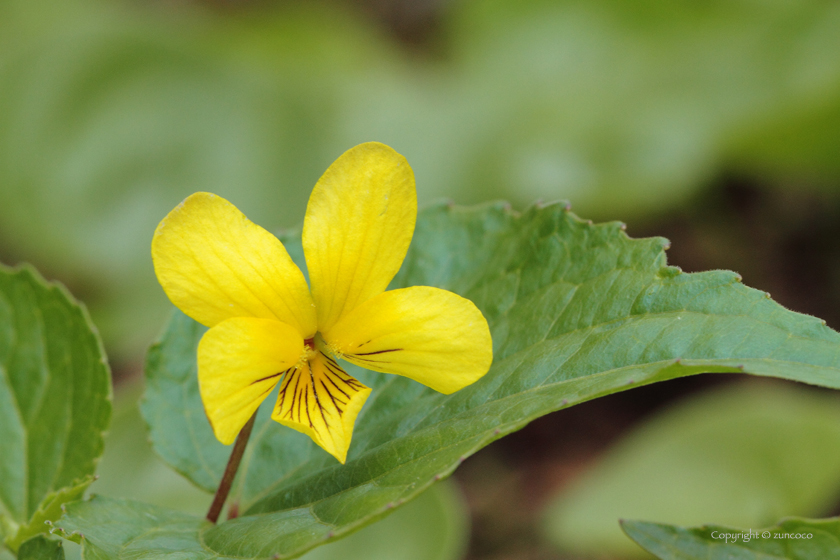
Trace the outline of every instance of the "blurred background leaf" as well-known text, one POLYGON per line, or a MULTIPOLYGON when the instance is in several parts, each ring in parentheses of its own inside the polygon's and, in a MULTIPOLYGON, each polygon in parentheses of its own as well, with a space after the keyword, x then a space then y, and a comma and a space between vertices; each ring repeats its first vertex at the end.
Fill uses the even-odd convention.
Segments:
POLYGON ((783 516, 794 515, 815 517, 828 514, 840 499, 840 402, 834 395, 786 384, 766 383, 760 387, 736 384, 704 393, 678 403, 641 424, 606 453, 595 466, 552 500, 546 515, 545 531, 559 549, 587 555, 648 556, 624 535, 617 524, 619 519, 640 520, 690 526, 709 523, 754 529, 768 526, 783 516))

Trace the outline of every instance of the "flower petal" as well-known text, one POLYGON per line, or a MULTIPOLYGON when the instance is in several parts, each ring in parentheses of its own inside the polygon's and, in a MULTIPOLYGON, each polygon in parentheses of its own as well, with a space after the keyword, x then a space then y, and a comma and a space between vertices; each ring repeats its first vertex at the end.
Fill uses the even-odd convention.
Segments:
POLYGON ((295 328, 272 319, 238 317, 223 321, 206 332, 198 345, 198 376, 200 392, 205 410, 218 440, 225 444, 232 443, 239 432, 266 397, 281 379, 283 373, 293 368, 303 354, 304 340, 295 328))
POLYGON ((404 260, 415 226, 417 207, 414 175, 405 158, 386 145, 372 142, 357 146, 347 151, 332 164, 316 184, 309 201, 303 227, 303 244, 313 295, 317 308, 319 331, 329 330, 341 316, 372 297, 384 291, 404 260))
POLYGON ((295 327, 305 339, 313 336, 316 330, 314 307, 304 276, 291 259, 281 242, 272 234, 248 220, 235 206, 221 197, 208 193, 195 193, 185 200, 165 217, 156 229, 152 244, 152 253, 156 275, 170 300, 185 313, 202 324, 211 327, 230 317, 246 316, 275 319, 295 327))
POLYGON ((320 446, 343 464, 350 444, 355 420, 371 390, 342 370, 335 361, 315 350, 304 363, 284 377, 272 418, 278 422, 308 435, 320 446))
POLYGON ((368 369, 406 376, 447 395, 476 381, 488 371, 492 360, 492 340, 486 320, 472 302, 453 293, 437 288, 419 286, 385 292, 367 301, 342 318, 329 332, 322 334, 329 347, 342 358, 368 369))

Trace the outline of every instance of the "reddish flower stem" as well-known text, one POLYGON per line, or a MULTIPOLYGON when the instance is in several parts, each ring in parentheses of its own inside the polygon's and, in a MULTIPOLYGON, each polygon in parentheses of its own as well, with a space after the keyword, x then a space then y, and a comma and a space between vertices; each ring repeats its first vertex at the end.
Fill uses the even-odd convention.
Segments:
POLYGON ((206 517, 212 523, 216 523, 230 491, 236 474, 252 431, 257 414, 256 410, 238 435, 221 481, 206 517))

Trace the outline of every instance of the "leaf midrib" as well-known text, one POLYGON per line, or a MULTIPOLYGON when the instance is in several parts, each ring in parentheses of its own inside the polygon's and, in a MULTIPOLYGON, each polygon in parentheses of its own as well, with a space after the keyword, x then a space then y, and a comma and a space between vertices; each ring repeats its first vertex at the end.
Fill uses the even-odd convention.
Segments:
MULTIPOLYGON (((527 394, 553 390, 559 386, 609 375, 626 371, 634 370, 644 366, 671 365, 682 362, 678 359, 669 359, 611 369, 581 377, 557 381, 547 385, 543 384, 522 391, 489 401, 453 416, 451 416, 400 437, 400 441, 430 431, 434 431, 441 424, 456 420, 478 415, 483 407, 527 394)), ((499 425, 495 428, 483 431, 468 438, 459 440, 453 444, 438 448, 432 452, 415 457, 379 474, 362 483, 344 488, 332 494, 308 503, 268 512, 262 512, 244 515, 248 517, 255 517, 307 508, 374 481, 416 461, 423 459, 429 455, 458 445, 466 441, 484 436, 491 433, 495 437, 500 437, 510 432, 504 432, 494 433, 501 427, 506 428, 520 424, 526 424, 544 414, 535 414, 516 421, 499 425)), ((302 484, 321 475, 317 473, 296 481, 295 485, 302 484)), ((554 411, 579 403, 577 401, 567 401, 560 404, 554 411)), ((396 440, 390 440, 370 449, 365 452, 370 453, 384 446, 391 444, 396 440)), ((254 500, 252 505, 271 495, 263 492, 260 498, 254 500)), ((643 386, 645 382, 634 382, 633 387, 643 386)), ((452 469, 447 469, 439 474, 443 475, 452 469)), ((714 360, 701 360, 708 363, 714 360)))
MULTIPOLYGON (((705 313, 683 309, 667 311, 639 313, 567 331, 550 338, 546 338, 505 357, 499 364, 515 360, 517 356, 529 353, 536 345, 558 340, 571 335, 591 331, 584 340, 588 340, 592 332, 599 328, 613 324, 638 320, 643 320, 648 317, 660 317, 674 316, 675 320, 687 314, 705 318, 714 317, 724 318, 739 317, 745 318, 756 324, 762 324, 778 331, 785 332, 785 330, 770 322, 757 319, 745 313, 727 315, 712 313, 705 313)), ((501 397, 493 398, 493 393, 484 402, 457 415, 444 418, 435 423, 400 436, 400 438, 410 437, 436 427, 440 424, 461 418, 466 415, 477 414, 482 407, 542 389, 551 389, 563 384, 586 379, 591 379, 620 372, 624 370, 654 366, 658 364, 667 364, 678 363, 683 359, 679 357, 651 362, 644 362, 593 373, 547 384, 543 382, 531 388, 501 397)), ((249 507, 270 496, 273 492, 282 487, 281 483, 294 473, 298 471, 307 463, 301 463, 298 467, 249 500, 249 507)), ((828 369, 840 372, 840 368, 833 366, 817 365, 776 359, 767 357, 763 358, 753 357, 738 361, 761 361, 787 363, 814 368, 828 369)), ((429 409, 428 413, 414 425, 419 427, 424 420, 448 403, 450 399, 444 399, 436 406, 429 409)), ((712 365, 716 361, 722 361, 735 359, 730 356, 711 358, 688 358, 690 362, 703 361, 712 365)), ((556 372, 579 352, 585 344, 581 344, 577 350, 568 356, 564 362, 557 365, 556 372)), ((786 332, 786 340, 793 338, 812 341, 815 339, 786 332)), ((390 441, 365 451, 366 454, 390 443, 390 441)), ((365 433, 376 428, 370 427, 364 431, 360 431, 360 436, 365 433)), ((295 481, 295 485, 302 483, 310 477, 295 481)), ((753 305, 757 305, 760 300, 756 300, 753 305)), ((514 373, 516 369, 511 369, 510 374, 514 373)), ((527 421, 532 421, 535 416, 527 421)), ((824 340, 820 342, 829 342, 824 340)))

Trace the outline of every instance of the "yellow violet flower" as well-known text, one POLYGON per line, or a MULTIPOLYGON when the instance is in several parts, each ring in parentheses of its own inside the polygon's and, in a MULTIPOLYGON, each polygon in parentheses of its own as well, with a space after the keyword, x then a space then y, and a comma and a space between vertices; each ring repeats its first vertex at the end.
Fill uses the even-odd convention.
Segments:
POLYGON ((229 445, 278 382, 280 392, 271 418, 310 436, 321 447, 344 464, 356 418, 371 390, 340 368, 337 358, 376 371, 406 376, 447 395, 474 382, 487 372, 492 361, 492 342, 487 322, 472 302, 446 290, 421 286, 384 291, 401 266, 413 235, 417 210, 414 175, 406 160, 387 145, 368 142, 350 149, 331 165, 313 189, 305 215, 302 240, 312 290, 279 239, 247 219, 235 206, 217 195, 199 192, 188 197, 162 220, 155 232, 151 250, 156 274, 169 299, 186 314, 209 328, 198 345, 198 377, 202 401, 217 439, 229 445))

